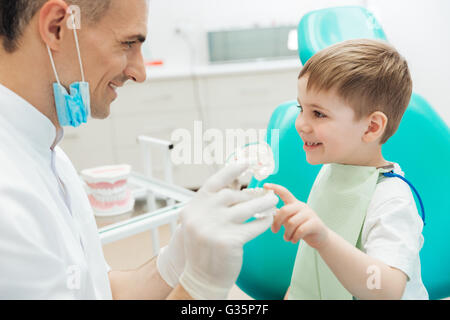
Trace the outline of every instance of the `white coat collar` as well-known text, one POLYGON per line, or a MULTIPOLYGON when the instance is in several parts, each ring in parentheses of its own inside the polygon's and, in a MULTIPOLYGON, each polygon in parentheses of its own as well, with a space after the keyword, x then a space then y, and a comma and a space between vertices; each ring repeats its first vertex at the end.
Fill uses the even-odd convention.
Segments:
POLYGON ((52 149, 59 143, 63 136, 63 129, 57 130, 53 124, 46 116, 17 94, 4 86, 0 83, 0 116, 2 117, 22 135, 28 141, 34 146, 40 150, 45 151, 49 151, 52 149))

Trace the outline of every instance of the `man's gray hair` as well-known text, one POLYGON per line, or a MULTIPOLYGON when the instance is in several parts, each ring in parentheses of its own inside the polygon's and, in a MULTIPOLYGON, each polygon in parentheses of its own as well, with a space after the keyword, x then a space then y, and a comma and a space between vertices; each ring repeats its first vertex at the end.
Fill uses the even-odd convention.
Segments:
MULTIPOLYGON (((0 0, 0 39, 5 50, 10 53, 14 52, 20 46, 20 39, 26 27, 34 16, 48 0, 0 0)), ((98 22, 104 15, 109 7, 112 0, 65 0, 68 5, 76 5, 80 7, 82 18, 86 19, 86 22, 98 22)))

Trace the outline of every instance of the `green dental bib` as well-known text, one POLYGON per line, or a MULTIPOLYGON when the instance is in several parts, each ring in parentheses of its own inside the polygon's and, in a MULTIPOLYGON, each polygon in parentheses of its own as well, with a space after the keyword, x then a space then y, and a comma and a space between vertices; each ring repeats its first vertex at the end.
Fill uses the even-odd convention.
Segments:
MULTIPOLYGON (((358 246, 359 239, 368 207, 373 195, 380 173, 392 171, 392 165, 381 168, 335 164, 324 164, 314 183, 307 201, 308 206, 313 209, 324 223, 328 227, 354 246, 358 246)), ((345 289, 317 252, 302 240, 299 246, 293 271, 288 299, 293 300, 309 300, 313 299, 338 300, 347 300, 352 299, 352 295, 345 289)))

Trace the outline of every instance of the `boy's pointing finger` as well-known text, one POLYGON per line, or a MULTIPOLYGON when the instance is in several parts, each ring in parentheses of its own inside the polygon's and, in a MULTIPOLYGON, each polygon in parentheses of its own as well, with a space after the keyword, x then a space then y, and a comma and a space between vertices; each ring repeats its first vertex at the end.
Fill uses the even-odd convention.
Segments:
POLYGON ((279 196, 286 206, 286 204, 289 204, 298 201, 295 197, 289 190, 284 187, 280 185, 268 183, 265 183, 264 186, 265 189, 272 190, 279 196))

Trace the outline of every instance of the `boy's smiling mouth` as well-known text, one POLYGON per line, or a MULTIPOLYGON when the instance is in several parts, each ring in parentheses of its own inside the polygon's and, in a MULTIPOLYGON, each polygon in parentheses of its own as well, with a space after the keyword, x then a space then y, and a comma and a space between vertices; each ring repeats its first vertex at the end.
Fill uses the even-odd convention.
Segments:
POLYGON ((318 142, 305 142, 306 145, 311 146, 319 145, 322 143, 318 142))
POLYGON ((305 151, 307 151, 315 149, 323 144, 319 142, 311 142, 305 141, 304 143, 304 147, 303 147, 305 151))

